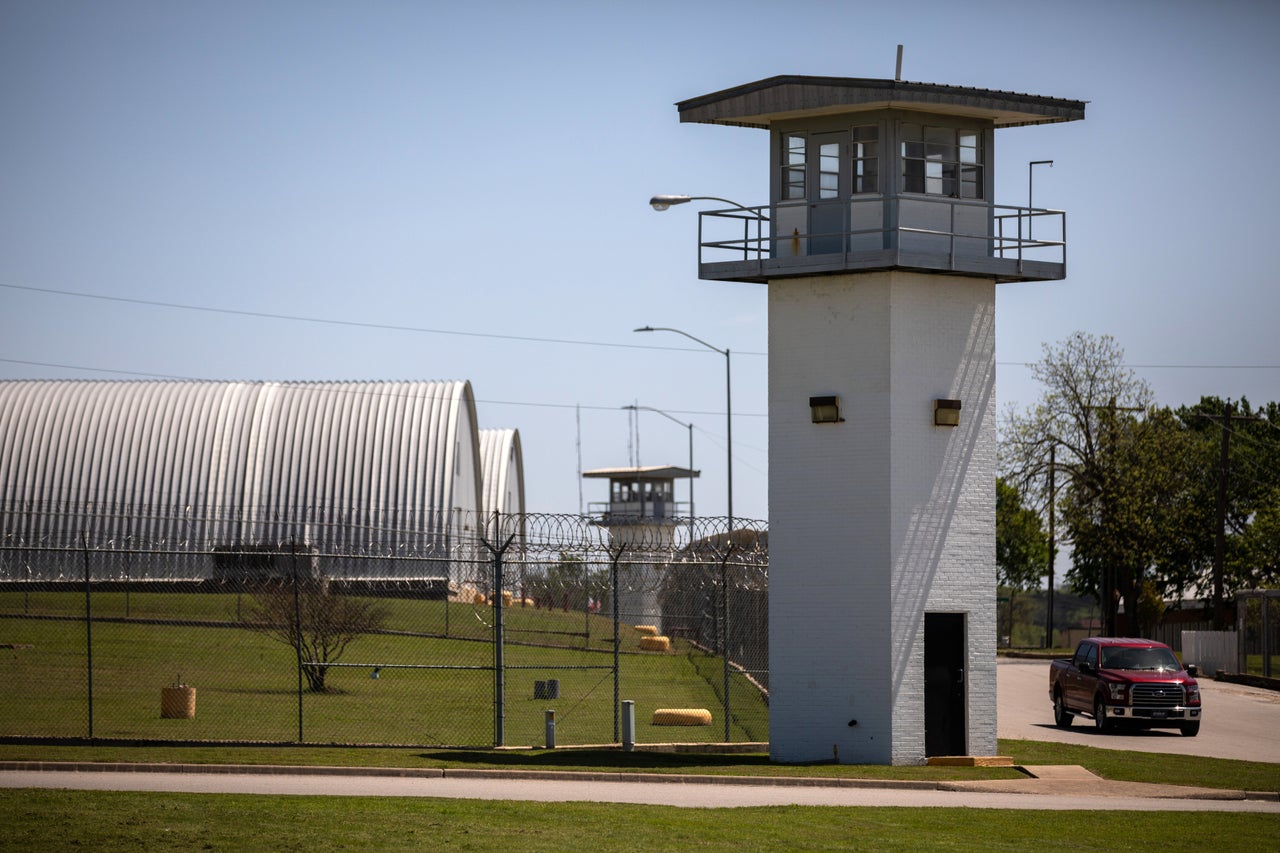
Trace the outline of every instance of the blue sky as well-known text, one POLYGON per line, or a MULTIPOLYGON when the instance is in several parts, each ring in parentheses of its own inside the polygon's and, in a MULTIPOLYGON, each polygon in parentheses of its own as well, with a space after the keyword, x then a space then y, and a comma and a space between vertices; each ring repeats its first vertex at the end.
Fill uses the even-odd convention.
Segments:
MULTIPOLYGON (((765 131, 679 124, 674 102, 780 73, 892 78, 897 44, 905 45, 903 78, 1088 100, 1086 121, 997 132, 996 203, 1026 204, 1028 160, 1055 160, 1035 173, 1035 204, 1068 211, 1069 277, 1063 282, 1001 286, 997 306, 998 395, 1002 406, 1030 404, 1039 393, 1023 364, 1076 330, 1113 335, 1163 404, 1192 403, 1203 394, 1280 401, 1277 280, 1265 261, 1277 242, 1280 171, 1265 152, 1280 136, 1275 87, 1280 80, 1280 6, 1272 2, 875 3, 831 2, 578 3, 242 2, 92 2, 5 0, 0 18, 0 378, 471 379, 482 426, 521 429, 530 510, 576 513, 582 467, 626 465, 633 454, 626 403, 657 407, 695 425, 698 514, 724 514, 724 358, 673 335, 634 335, 637 325, 675 326, 733 353, 735 514, 767 518, 765 288, 696 280, 696 212, 687 207, 656 214, 645 203, 656 192, 722 196, 753 205, 768 201, 768 143, 765 131)), ((639 459, 644 464, 687 462, 687 432, 655 414, 640 416, 639 459)), ((606 497, 595 480, 582 486, 586 502, 606 497)))

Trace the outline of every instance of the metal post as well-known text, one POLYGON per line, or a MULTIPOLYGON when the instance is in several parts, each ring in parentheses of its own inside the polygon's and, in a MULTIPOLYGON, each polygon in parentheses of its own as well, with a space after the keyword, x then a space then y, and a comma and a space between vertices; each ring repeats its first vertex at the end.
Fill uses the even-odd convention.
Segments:
POLYGON ((93 674, 93 657, 91 601, 91 580, 89 553, 87 534, 82 533, 84 564, 85 625, 86 633, 87 687, 88 722, 88 736, 91 741, 94 737, 93 674))
POLYGON ((556 735, 555 712, 554 710, 549 709, 544 711, 545 717, 544 723, 545 727, 545 748, 550 749, 556 748, 556 735))
MULTIPOLYGON (((1223 407, 1218 478, 1216 497, 1216 522, 1212 580, 1213 610, 1212 626, 1215 631, 1224 630, 1223 606, 1226 524, 1227 488, 1229 465, 1229 448, 1231 432, 1232 406, 1228 401, 1223 407)), ((1265 615, 1265 597, 1262 611, 1265 615)))
POLYGON ((623 751, 628 752, 634 751, 635 739, 635 703, 631 700, 624 700, 621 704, 623 721, 621 743, 623 751))
POLYGON ((300 744, 303 740, 303 669, 302 628, 299 581, 297 562, 297 552, 294 540, 291 536, 290 543, 292 580, 294 593, 295 615, 295 647, 297 662, 297 695, 298 729, 297 740, 300 744))
MULTIPOLYGON (((495 547, 482 537, 481 542, 494 554, 493 574, 495 619, 494 632, 494 696, 495 746, 505 746, 504 717, 505 700, 504 691, 504 642, 503 571, 502 558, 505 551, 515 539, 516 534, 512 533, 500 547, 495 547)), ((499 532, 498 513, 495 512, 494 532, 499 532)))
POLYGON ((619 601, 618 563, 624 548, 620 546, 616 551, 611 553, 611 570, 613 622, 613 702, 614 718, 613 741, 618 743, 620 739, 619 728, 620 674, 620 645, 619 626, 620 622, 619 601))
POLYGON ((1275 650, 1271 648, 1271 602, 1276 600, 1264 592, 1261 597, 1262 607, 1262 678, 1271 678, 1271 653, 1275 650))
MULTIPOLYGON (((1055 524, 1055 503, 1056 443, 1050 446, 1049 485, 1049 500, 1048 504, 1049 526, 1049 554, 1046 621, 1045 649, 1053 648, 1053 636, 1055 565, 1056 555, 1055 524)), ((1012 636, 1012 609, 1011 611, 1010 632, 1012 636)))
POLYGON ((689 481, 689 539, 688 546, 692 550, 695 539, 695 515, 694 492, 693 455, 693 425, 691 421, 688 425, 689 461, 689 468, 690 472, 689 481))
POLYGON ((729 624, 727 570, 727 563, 735 546, 731 540, 721 563, 721 587, 722 609, 721 627, 723 636, 721 644, 721 650, 723 657, 723 690, 724 742, 730 742, 730 723, 731 713, 730 690, 729 624))
POLYGON ((1034 212, 1033 201, 1033 167, 1036 165, 1046 165, 1053 166, 1053 160, 1029 161, 1028 190, 1028 241, 1032 241, 1034 212))
POLYGON ((495 746, 505 746, 504 714, 505 708, 504 681, 504 613, 502 552, 494 552, 493 573, 493 604, 495 616, 494 641, 495 647, 495 680, 494 685, 495 707, 495 746))
POLYGON ((727 347, 724 351, 726 362, 726 434, 727 456, 727 507, 729 542, 732 547, 732 538, 734 517, 733 508, 733 468, 732 435, 731 388, 730 357, 730 351, 727 347))

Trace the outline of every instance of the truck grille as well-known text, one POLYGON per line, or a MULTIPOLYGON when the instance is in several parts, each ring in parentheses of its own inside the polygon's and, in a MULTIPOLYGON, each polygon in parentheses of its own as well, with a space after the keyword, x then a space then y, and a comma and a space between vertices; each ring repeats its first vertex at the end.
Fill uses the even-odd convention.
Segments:
POLYGON ((1184 704, 1184 692, 1182 686, 1177 684, 1150 683, 1134 685, 1132 689, 1132 703, 1134 707, 1153 708, 1175 708, 1184 704))

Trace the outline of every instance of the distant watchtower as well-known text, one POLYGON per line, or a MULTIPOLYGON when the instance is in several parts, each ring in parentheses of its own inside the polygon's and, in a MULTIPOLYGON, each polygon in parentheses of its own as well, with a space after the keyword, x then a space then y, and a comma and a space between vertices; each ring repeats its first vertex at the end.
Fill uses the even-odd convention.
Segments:
MULTIPOLYGON (((674 480, 698 477, 700 471, 673 466, 643 466, 589 470, 582 473, 583 479, 609 479, 609 501, 591 502, 588 508, 593 522, 608 529, 613 544, 630 546, 640 551, 650 550, 668 554, 674 542, 677 524, 688 523, 691 508, 688 503, 680 504, 675 501, 674 480)), ((659 598, 658 566, 627 563, 619 580, 619 600, 620 618, 627 623, 652 625, 662 632, 662 616, 659 598)))
MULTIPOLYGON (((914 764, 934 755, 995 753, 995 283, 1065 278, 1065 214, 993 203, 996 128, 1083 119, 1084 102, 970 88, 889 80, 780 76, 681 102, 680 121, 763 128, 770 132, 770 204, 701 213, 699 275, 705 279, 769 284, 770 679, 771 753, 774 760, 914 764)), ((654 197, 655 206, 686 201, 687 197, 654 197)))

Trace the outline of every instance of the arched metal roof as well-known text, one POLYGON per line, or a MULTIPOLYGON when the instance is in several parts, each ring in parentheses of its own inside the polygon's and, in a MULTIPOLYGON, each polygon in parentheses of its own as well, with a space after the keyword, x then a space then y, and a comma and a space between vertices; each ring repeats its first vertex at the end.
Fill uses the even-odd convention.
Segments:
POLYGON ((431 547, 474 527, 483 505, 480 452, 473 391, 467 381, 361 382, 56 381, 0 381, 0 515, 6 536, 68 544, 86 531, 94 536, 189 542, 197 547, 301 537, 315 546, 431 547), (85 531, 88 518, 97 529, 85 531))
POLYGON ((522 448, 518 429, 489 429, 480 431, 479 435, 483 482, 483 505, 486 513, 521 514, 525 513, 522 448))

